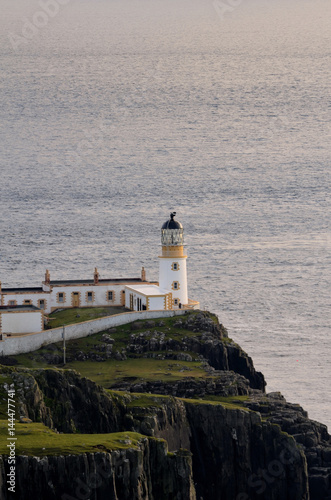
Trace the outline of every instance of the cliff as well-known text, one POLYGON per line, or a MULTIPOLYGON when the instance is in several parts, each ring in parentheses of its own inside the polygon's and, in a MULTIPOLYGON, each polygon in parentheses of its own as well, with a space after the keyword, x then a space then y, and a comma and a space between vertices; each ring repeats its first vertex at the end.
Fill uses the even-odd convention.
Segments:
MULTIPOLYGON (((3 397, 10 383, 16 388, 17 410, 22 422, 17 424, 17 458, 16 474, 17 496, 10 496, 5 484, 10 465, 3 446, 0 470, 1 498, 94 499, 138 499, 161 500, 179 499, 220 500, 326 500, 331 498, 331 441, 325 426, 310 420, 301 406, 288 403, 279 393, 266 394, 263 376, 255 371, 251 359, 227 337, 225 329, 209 313, 191 314, 171 325, 155 324, 132 324, 125 333, 128 342, 122 343, 122 331, 113 331, 102 335, 85 349, 83 343, 77 343, 68 350, 73 364, 82 371, 89 369, 90 376, 103 382, 103 387, 74 370, 54 368, 31 368, 3 366, 1 370, 3 397), (146 363, 155 370, 154 376, 132 377, 132 366, 141 373, 146 363), (130 376, 120 371, 127 363, 131 370, 130 376), (171 366, 170 371, 160 372, 160 367, 171 366), (102 371, 102 366, 108 366, 106 378, 102 371), (100 360, 91 362, 90 357, 100 356, 100 360), (86 361, 74 361, 83 354, 86 361)), ((60 355, 56 350, 38 352, 29 358, 16 359, 20 364, 53 358, 60 355)))
POLYGON ((17 462, 16 489, 15 493, 8 492, 5 483, 5 478, 9 471, 8 462, 0 458, 0 465, 2 472, 0 479, 1 499, 27 499, 68 500, 88 498, 92 500, 132 500, 163 499, 196 500, 194 486, 192 480, 192 471, 190 454, 183 452, 172 454, 167 453, 167 446, 164 441, 142 437, 136 449, 117 450, 108 452, 86 453, 79 455, 35 457, 27 456, 19 456, 17 462))

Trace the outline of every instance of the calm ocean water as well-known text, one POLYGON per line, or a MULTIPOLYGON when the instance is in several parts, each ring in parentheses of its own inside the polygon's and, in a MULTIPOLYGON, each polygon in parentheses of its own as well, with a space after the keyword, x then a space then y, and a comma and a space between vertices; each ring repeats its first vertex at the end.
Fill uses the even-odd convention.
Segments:
POLYGON ((284 1, 134 0, 53 0, 46 11, 35 0, 1 0, 1 164, 0 277, 3 285, 39 285, 47 266, 53 279, 91 277, 96 265, 103 277, 137 276, 143 264, 150 278, 157 278, 161 225, 174 209, 185 228, 188 256, 189 296, 217 314, 233 338, 254 358, 255 366, 265 374, 269 391, 280 390, 290 401, 302 404, 312 418, 330 425, 330 245, 330 89, 331 5, 329 1, 284 1))

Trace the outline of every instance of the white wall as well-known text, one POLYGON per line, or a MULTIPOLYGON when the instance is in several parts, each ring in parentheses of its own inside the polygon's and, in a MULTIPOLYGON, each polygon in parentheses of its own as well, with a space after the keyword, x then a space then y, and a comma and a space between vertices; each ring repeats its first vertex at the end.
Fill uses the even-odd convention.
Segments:
POLYGON ((130 293, 133 293, 129 291, 131 290, 126 290, 125 299, 125 307, 128 309, 130 309, 130 293))
POLYGON ((42 311, 33 311, 29 312, 0 312, 1 322, 1 329, 2 333, 13 333, 17 334, 24 333, 40 332, 43 328, 43 315, 42 311))
MULTIPOLYGON (((67 326, 65 330, 66 339, 75 339, 85 337, 92 334, 97 333, 109 328, 129 323, 137 320, 163 318, 186 314, 184 310, 169 310, 167 311, 145 311, 124 313, 92 320, 85 322, 67 326)), ((62 340, 63 328, 55 328, 57 329, 45 330, 40 333, 34 333, 23 336, 4 338, 0 343, 0 355, 15 355, 30 352, 40 348, 42 346, 58 342, 62 340)))
POLYGON ((121 305, 121 295, 125 288, 125 284, 115 284, 99 285, 90 284, 88 285, 56 286, 53 287, 51 297, 51 306, 53 311, 56 308, 61 308, 72 307, 72 292, 80 292, 80 307, 87 307, 121 305), (113 301, 107 301, 107 291, 113 291, 115 297, 113 301), (87 301, 87 292, 94 292, 94 301, 87 301), (64 302, 57 302, 58 293, 64 293, 64 302))
POLYGON ((150 296, 149 299, 149 309, 152 310, 164 310, 165 308, 165 296, 163 297, 156 297, 150 296))
POLYGON ((173 299, 178 298, 182 304, 188 304, 187 283, 187 279, 186 258, 176 257, 170 258, 160 257, 159 262, 159 284, 160 288, 168 290, 172 292, 173 299), (173 290, 172 285, 174 281, 178 281, 181 287, 177 290, 173 290), (176 271, 172 270, 172 264, 176 262, 179 264, 179 270, 176 271))
POLYGON ((72 307, 72 292, 80 292, 80 307, 113 306, 117 306, 121 305, 121 299, 122 293, 125 289, 125 284, 114 284, 100 285, 88 284, 90 285, 64 286, 55 286, 51 293, 44 292, 28 293, 16 293, 3 295, 3 305, 9 305, 9 302, 15 300, 17 305, 23 305, 25 300, 31 300, 31 304, 39 308, 38 299, 44 299, 46 304, 45 313, 49 313, 56 308, 65 308, 72 307), (88 292, 94 292, 94 298, 93 302, 87 301, 86 294, 88 292), (114 301, 107 301, 107 291, 113 291, 114 295, 114 301), (64 293, 65 302, 57 302, 57 293, 64 293))
MULTIPOLYGON (((144 305, 147 309, 147 300, 145 295, 133 290, 129 288, 126 291, 125 303, 126 307, 126 308, 130 309, 130 296, 132 293, 133 297, 133 310, 136 311, 138 310, 137 299, 141 299, 141 305, 143 306, 144 305)), ((159 308, 157 309, 161 309, 163 308, 159 308)))
MULTIPOLYGON (((52 292, 22 293, 15 293, 7 295, 3 295, 3 305, 9 305, 10 301, 15 300, 17 305, 23 305, 25 300, 31 300, 32 305, 39 307, 38 299, 45 299, 46 307, 43 311, 48 314, 55 309, 65 308, 69 308, 73 306, 72 297, 72 292, 79 292, 80 296, 79 307, 95 307, 118 306, 122 305, 122 293, 125 292, 126 284, 121 283, 119 284, 101 284, 95 285, 93 284, 83 285, 54 286, 52 292), (114 297, 114 301, 107 301, 107 291, 113 291, 114 297), (87 292, 93 292, 93 301, 87 301, 87 292), (58 302, 58 293, 64 293, 64 302, 58 302)), ((146 296, 135 292, 135 298, 140 297, 144 305, 146 305, 146 296)), ((126 292, 125 305, 128 309, 130 307, 129 294, 126 292)), ((163 309, 163 304, 162 307, 154 307, 154 309, 163 309)))
POLYGON ((48 313, 51 311, 51 297, 50 293, 45 292, 29 293, 23 293, 3 294, 3 305, 9 305, 9 302, 15 300, 17 305, 23 305, 25 300, 31 300, 31 304, 37 307, 39 307, 38 299, 45 299, 46 307, 45 312, 48 313))
POLYGON ((146 294, 140 292, 132 289, 128 287, 126 291, 126 307, 130 310, 130 295, 134 296, 133 297, 133 310, 136 311, 138 310, 138 304, 137 302, 139 298, 141 301, 141 306, 145 306, 147 310, 154 311, 158 311, 165 310, 165 299, 167 298, 167 294, 160 296, 159 295, 155 296, 146 294))

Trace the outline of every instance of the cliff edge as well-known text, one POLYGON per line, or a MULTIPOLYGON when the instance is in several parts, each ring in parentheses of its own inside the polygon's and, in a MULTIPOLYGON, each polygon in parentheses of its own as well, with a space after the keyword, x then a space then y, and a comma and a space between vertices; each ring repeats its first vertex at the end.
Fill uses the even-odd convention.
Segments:
POLYGON ((49 346, 34 353, 3 360, 0 375, 1 401, 0 410, 2 419, 6 418, 6 391, 15 387, 17 424, 16 493, 11 495, 7 482, 10 466, 6 441, 6 420, 1 421, 2 444, 0 466, 0 490, 2 499, 21 498, 73 499, 206 500, 331 500, 331 440, 325 425, 309 420, 306 412, 298 405, 289 403, 278 393, 266 394, 264 376, 255 370, 251 358, 228 337, 225 329, 212 314, 205 312, 189 313, 179 320, 138 322, 70 343, 68 347, 68 368, 61 368, 61 345, 49 346))

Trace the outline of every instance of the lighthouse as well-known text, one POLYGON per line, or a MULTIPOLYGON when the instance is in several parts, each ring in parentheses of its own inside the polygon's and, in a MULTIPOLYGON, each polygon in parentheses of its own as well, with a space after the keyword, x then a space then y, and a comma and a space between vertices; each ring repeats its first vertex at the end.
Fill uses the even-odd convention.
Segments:
POLYGON ((161 230, 161 237, 162 253, 159 257, 159 285, 161 289, 172 291, 172 306, 174 309, 188 304, 187 283, 187 278, 186 261, 187 257, 184 250, 184 229, 180 222, 175 220, 176 212, 170 213, 170 219, 163 224, 161 230))
POLYGON ((127 278, 101 278, 98 269, 94 266, 94 274, 85 279, 75 279, 53 280, 48 269, 41 287, 3 288, 0 280, 0 335, 13 334, 38 333, 44 330, 44 313, 48 314, 58 309, 65 309, 86 307, 123 307, 132 311, 168 311, 177 310, 176 314, 181 314, 186 311, 178 311, 178 309, 199 309, 199 302, 188 298, 187 287, 186 255, 184 248, 184 230, 182 225, 179 221, 175 220, 176 212, 172 212, 169 219, 161 227, 161 254, 159 258, 159 281, 149 281, 144 266, 139 277, 127 278))

